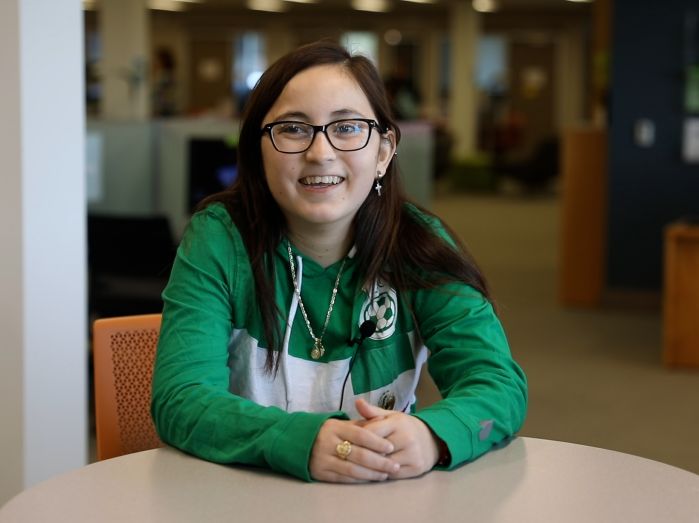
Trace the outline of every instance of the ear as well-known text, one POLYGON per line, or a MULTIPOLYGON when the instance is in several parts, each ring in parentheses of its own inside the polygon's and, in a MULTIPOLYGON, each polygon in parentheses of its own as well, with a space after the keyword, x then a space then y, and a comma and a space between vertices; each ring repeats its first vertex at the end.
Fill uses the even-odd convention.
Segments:
POLYGON ((393 130, 389 130, 380 136, 380 144, 377 161, 377 170, 383 173, 386 173, 390 163, 394 157, 396 150, 396 138, 393 130))

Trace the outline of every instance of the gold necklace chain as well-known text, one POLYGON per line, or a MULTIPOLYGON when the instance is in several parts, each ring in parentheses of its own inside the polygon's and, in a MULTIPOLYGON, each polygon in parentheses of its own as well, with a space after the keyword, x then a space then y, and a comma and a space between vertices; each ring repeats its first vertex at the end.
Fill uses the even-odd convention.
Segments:
POLYGON ((287 247, 289 258, 293 287, 296 295, 306 324, 310 335, 314 341, 314 344, 310 354, 315 361, 324 355, 325 351, 322 341, 328 325, 333 309, 339 285, 340 280, 347 258, 345 257, 340 267, 332 292, 328 309, 322 331, 319 337, 316 337, 310 323, 302 298, 298 289, 298 285, 291 247, 289 241, 287 241, 287 247))

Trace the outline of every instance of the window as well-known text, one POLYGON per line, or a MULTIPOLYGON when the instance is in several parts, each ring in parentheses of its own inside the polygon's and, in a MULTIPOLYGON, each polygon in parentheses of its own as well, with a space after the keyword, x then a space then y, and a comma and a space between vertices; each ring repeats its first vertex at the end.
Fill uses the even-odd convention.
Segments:
POLYGON ((267 66, 265 43, 263 35, 257 32, 247 32, 237 35, 234 40, 233 61, 233 83, 232 88, 236 102, 237 113, 241 112, 250 92, 254 87, 267 66))
POLYGON ((346 32, 340 37, 340 42, 351 54, 361 54, 369 58, 378 68, 378 38, 373 32, 346 32))

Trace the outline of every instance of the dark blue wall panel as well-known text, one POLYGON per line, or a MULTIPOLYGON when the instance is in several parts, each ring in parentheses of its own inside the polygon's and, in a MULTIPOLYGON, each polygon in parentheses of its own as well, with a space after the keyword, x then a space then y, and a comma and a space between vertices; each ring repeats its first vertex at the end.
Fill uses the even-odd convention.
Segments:
POLYGON ((685 56, 684 51, 684 22, 687 12, 699 9, 699 0, 668 0, 658 1, 614 0, 614 40, 612 54, 612 88, 610 102, 610 136, 608 269, 607 284, 613 288, 648 290, 660 289, 662 282, 663 227, 667 224, 685 215, 699 215, 699 164, 686 164, 682 159, 682 138, 684 119, 688 116, 683 109, 685 56), (645 149, 634 144, 634 124, 641 117, 655 122, 656 138, 654 146, 645 149))

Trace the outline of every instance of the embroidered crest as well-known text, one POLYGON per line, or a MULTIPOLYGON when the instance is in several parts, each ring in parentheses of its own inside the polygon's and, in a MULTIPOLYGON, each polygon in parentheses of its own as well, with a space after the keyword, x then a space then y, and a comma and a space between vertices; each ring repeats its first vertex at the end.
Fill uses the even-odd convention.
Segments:
POLYGON ((377 340, 382 340, 391 336, 394 332, 398 309, 396 293, 394 289, 386 285, 382 281, 377 281, 374 286, 373 292, 367 299, 363 305, 359 323, 369 320, 376 322, 376 330, 370 339, 377 340))
POLYGON ((381 396, 379 400, 378 406, 383 409, 388 410, 393 410, 395 405, 396 398, 394 394, 389 391, 385 391, 381 396))

